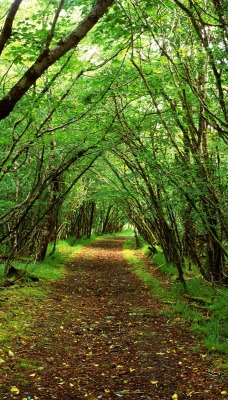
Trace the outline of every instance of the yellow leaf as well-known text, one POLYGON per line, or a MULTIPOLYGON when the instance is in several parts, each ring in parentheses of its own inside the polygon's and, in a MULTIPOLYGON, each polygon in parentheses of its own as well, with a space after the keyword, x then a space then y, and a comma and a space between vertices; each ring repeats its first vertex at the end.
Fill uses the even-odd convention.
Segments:
POLYGON ((208 356, 205 354, 200 354, 202 359, 206 358, 208 356))
POLYGON ((70 386, 73 387, 75 385, 71 383, 70 382, 70 386))
POLYGON ((222 390, 224 391, 221 391, 221 395, 225 396, 226 394, 227 396, 228 392, 226 390, 222 390))
POLYGON ((9 356, 12 357, 14 356, 14 354, 12 350, 9 350, 8 353, 9 356))
POLYGON ((155 385, 156 383, 157 385, 158 381, 151 381, 151 384, 155 385))
POLYGON ((0 364, 5 362, 5 360, 1 358, 0 359, 0 364))
POLYGON ((178 400, 178 395, 177 394, 173 394, 172 396, 172 400, 178 400))
POLYGON ((135 368, 130 368, 129 371, 131 372, 135 371, 135 368))
POLYGON ((19 389, 17 387, 13 386, 12 386, 10 390, 12 394, 16 395, 20 393, 19 389))
POLYGON ((110 393, 110 389, 106 389, 108 388, 104 389, 105 393, 110 393))

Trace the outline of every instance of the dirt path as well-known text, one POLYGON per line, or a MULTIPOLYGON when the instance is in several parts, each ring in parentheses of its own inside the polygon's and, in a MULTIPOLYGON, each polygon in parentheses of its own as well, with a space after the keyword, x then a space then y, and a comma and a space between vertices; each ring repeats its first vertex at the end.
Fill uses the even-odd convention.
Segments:
POLYGON ((31 329, 31 336, 26 345, 18 344, 11 370, 5 376, 5 382, 0 390, 0 399, 16 398, 22 400, 45 399, 71 400, 94 399, 163 400, 212 400, 226 399, 220 392, 227 390, 224 377, 218 372, 211 370, 210 360, 194 350, 198 344, 180 321, 174 321, 162 312, 161 304, 154 300, 147 288, 143 286, 133 274, 122 256, 123 239, 104 239, 96 242, 83 250, 73 263, 69 267, 69 274, 63 281, 53 284, 53 289, 47 300, 36 309, 37 317, 31 329), (23 369, 18 367, 21 360, 30 360, 30 365, 23 369), (10 389, 13 385, 20 390, 20 394, 10 395, 10 389))

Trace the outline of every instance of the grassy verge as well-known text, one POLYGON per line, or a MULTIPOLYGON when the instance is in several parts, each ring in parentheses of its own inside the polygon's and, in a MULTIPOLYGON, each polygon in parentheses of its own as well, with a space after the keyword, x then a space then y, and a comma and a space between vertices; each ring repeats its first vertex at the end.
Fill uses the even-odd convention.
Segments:
MULTIPOLYGON (((135 245, 134 238, 126 240, 124 247, 124 256, 133 266, 135 274, 141 279, 143 283, 150 287, 156 297, 165 302, 169 300, 174 318, 178 316, 189 322, 192 330, 197 333, 204 343, 209 352, 217 352, 228 357, 228 289, 224 287, 213 286, 200 277, 197 270, 193 265, 190 271, 187 265, 185 273, 188 292, 185 292, 181 283, 177 282, 177 271, 174 265, 167 265, 163 254, 159 251, 152 259, 161 273, 161 280, 151 275, 148 271, 147 267, 140 257, 142 253, 147 254, 147 246, 142 247, 139 251, 134 249, 135 245), (170 289, 165 288, 162 281, 167 280, 167 276, 170 283, 170 289)), ((220 367, 225 369, 228 368, 228 359, 220 367)))
POLYGON ((98 239, 108 238, 123 237, 134 237, 134 231, 130 228, 126 229, 124 229, 121 231, 116 233, 104 234, 101 235, 96 238, 98 239))
POLYGON ((162 286, 161 282, 148 272, 146 266, 140 256, 142 255, 142 251, 147 249, 135 250, 135 238, 130 238, 125 241, 124 246, 124 258, 134 267, 134 272, 139 279, 147 286, 149 286, 155 296, 160 299, 167 299, 169 295, 168 291, 162 286))
MULTIPOLYGON (((4 363, 4 356, 13 351, 12 347, 14 342, 26 342, 26 338, 32 334, 32 322, 36 317, 36 307, 41 301, 45 302, 50 289, 50 282, 56 280, 62 279, 66 273, 66 269, 65 264, 71 260, 83 247, 95 240, 94 236, 89 239, 83 239, 72 245, 74 239, 70 238, 65 241, 59 241, 57 245, 56 252, 54 256, 47 255, 44 261, 39 263, 29 262, 14 261, 14 266, 18 269, 25 270, 40 280, 35 282, 29 280, 21 282, 19 281, 13 285, 8 287, 2 287, 0 291, 0 365, 4 363)), ((4 275, 0 274, 0 285, 4 275)), ((0 265, 0 271, 3 271, 3 266, 0 265)), ((51 245, 49 251, 51 251, 51 245)))

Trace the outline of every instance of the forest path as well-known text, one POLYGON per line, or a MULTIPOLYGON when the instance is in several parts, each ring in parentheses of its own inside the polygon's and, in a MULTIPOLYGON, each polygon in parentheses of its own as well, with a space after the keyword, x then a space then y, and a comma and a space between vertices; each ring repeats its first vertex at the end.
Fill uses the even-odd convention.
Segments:
POLYGON ((178 319, 174 320, 162 311, 162 305, 154 299, 150 292, 131 271, 129 264, 123 259, 122 250, 124 238, 98 240, 80 252, 69 266, 69 274, 60 282, 54 282, 49 296, 36 307, 36 319, 31 330, 31 334, 25 345, 21 345, 15 355, 11 370, 5 377, 5 383, 0 389, 1 399, 77 400, 114 399, 122 398, 128 400, 189 400, 217 400, 226 398, 220 392, 226 388, 219 373, 211 370, 210 360, 192 350, 200 344, 191 336, 184 324, 178 319), (20 359, 30 360, 31 367, 19 368, 20 359), (9 395, 11 386, 16 386, 14 394, 9 395), (16 394, 16 388, 21 392, 16 394))

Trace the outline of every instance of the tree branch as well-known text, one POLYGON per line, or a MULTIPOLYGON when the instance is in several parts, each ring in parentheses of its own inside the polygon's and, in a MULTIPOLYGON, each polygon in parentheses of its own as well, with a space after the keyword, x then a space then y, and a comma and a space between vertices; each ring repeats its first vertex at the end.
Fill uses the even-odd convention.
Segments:
POLYGON ((14 1, 8 11, 7 17, 6 18, 5 23, 1 32, 0 37, 0 54, 1 54, 6 43, 10 37, 12 32, 12 27, 15 16, 19 8, 22 1, 23 0, 14 0, 14 1))
POLYGON ((91 9, 87 16, 83 20, 72 32, 63 39, 58 42, 56 46, 51 49, 45 49, 38 57, 34 63, 26 72, 23 76, 0 102, 0 120, 4 119, 11 113, 15 106, 29 89, 46 70, 70 50, 76 47, 79 43, 95 25, 112 4, 114 0, 97 0, 95 5, 91 9))

